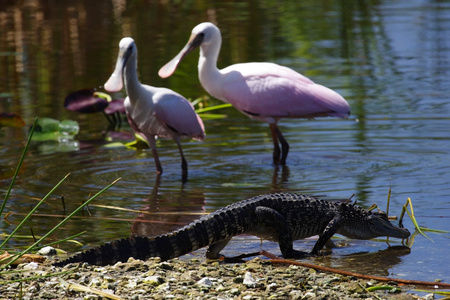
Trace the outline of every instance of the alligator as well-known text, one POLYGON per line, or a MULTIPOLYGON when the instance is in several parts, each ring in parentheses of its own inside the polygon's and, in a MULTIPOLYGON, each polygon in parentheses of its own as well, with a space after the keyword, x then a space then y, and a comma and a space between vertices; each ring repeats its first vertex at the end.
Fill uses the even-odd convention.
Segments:
POLYGON ((410 236, 410 232, 406 228, 394 226, 383 211, 365 210, 354 203, 342 202, 332 202, 307 195, 288 193, 275 193, 273 194, 261 195, 234 203, 209 214, 173 232, 152 237, 131 236, 127 238, 116 240, 92 249, 80 253, 65 260, 53 264, 57 266, 63 266, 70 263, 83 262, 96 265, 109 265, 120 261, 125 262, 131 257, 138 259, 145 260, 151 257, 160 257, 162 261, 178 257, 209 245, 206 254, 207 259, 216 259, 220 257, 220 252, 234 236, 242 234, 254 235, 261 238, 278 242, 283 258, 300 258, 312 255, 317 255, 322 248, 332 243, 330 239, 335 233, 354 239, 371 239, 376 237, 385 236, 404 239, 410 236), (293 249, 293 241, 315 235, 320 235, 313 248, 309 253, 293 249))

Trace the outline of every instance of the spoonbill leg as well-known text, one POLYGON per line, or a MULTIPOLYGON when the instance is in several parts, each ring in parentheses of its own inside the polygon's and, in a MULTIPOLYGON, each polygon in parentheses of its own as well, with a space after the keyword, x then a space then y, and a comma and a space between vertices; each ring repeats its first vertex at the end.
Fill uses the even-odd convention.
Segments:
POLYGON ((288 143, 282 134, 277 124, 276 123, 272 123, 270 124, 269 124, 273 141, 274 146, 273 157, 273 162, 274 164, 278 164, 285 165, 289 150, 289 145, 288 143), (279 148, 278 141, 281 145, 281 152, 280 150, 280 146, 279 148), (281 161, 280 158, 280 153, 281 155, 281 161))
POLYGON ((178 147, 180 154, 181 158, 182 176, 182 181, 185 182, 187 181, 188 169, 187 162, 184 156, 184 154, 181 145, 180 140, 178 136, 177 135, 174 139, 178 147))
POLYGON ((157 151, 156 145, 156 141, 154 136, 146 136, 147 139, 150 147, 151 148, 155 163, 157 172, 157 174, 162 174, 163 170, 161 165, 157 151))

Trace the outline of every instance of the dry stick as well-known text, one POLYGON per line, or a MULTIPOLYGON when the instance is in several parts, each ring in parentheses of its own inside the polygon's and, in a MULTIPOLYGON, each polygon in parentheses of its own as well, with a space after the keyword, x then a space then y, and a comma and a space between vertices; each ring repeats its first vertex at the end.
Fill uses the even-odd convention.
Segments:
POLYGON ((364 279, 381 281, 384 282, 395 282, 403 284, 413 285, 432 286, 437 289, 450 288, 450 283, 444 283, 410 280, 384 277, 378 276, 368 275, 341 270, 317 265, 284 259, 279 258, 273 254, 263 250, 260 254, 270 258, 271 263, 275 264, 294 265, 310 268, 327 272, 330 272, 347 276, 351 276, 364 279))

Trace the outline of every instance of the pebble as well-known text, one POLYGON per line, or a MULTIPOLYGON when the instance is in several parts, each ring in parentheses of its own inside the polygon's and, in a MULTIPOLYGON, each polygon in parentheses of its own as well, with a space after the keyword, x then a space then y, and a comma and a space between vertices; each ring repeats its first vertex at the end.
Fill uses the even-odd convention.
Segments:
POLYGON ((247 271, 244 276, 243 283, 245 285, 248 287, 256 287, 256 281, 253 277, 251 273, 247 271))
POLYGON ((211 287, 213 283, 212 282, 210 278, 206 277, 204 278, 203 278, 196 283, 198 286, 202 286, 211 287))
MULTIPOLYGON (((331 299, 420 299, 409 290, 403 291, 399 294, 391 294, 385 291, 367 292, 362 287, 381 284, 343 276, 321 272, 296 266, 275 266, 266 260, 258 258, 239 264, 214 263, 208 264, 198 258, 187 260, 175 259, 162 263, 158 257, 144 261, 131 259, 126 262, 104 267, 72 264, 61 268, 50 267, 52 259, 34 269, 27 269, 26 264, 17 266, 18 272, 4 273, 1 278, 0 291, 1 299, 11 299, 18 298, 19 285, 11 280, 64 271, 72 271, 65 275, 21 282, 22 299, 106 299, 88 288, 90 287, 104 291, 122 299, 225 299, 331 299), (87 287, 87 291, 66 290, 67 285, 62 284, 62 280, 69 283, 78 284, 87 287)), ((428 294, 425 299, 434 299, 433 294, 428 294)))
POLYGON ((24 270, 37 270, 39 268, 39 264, 35 262, 32 262, 25 264, 23 267, 24 270))
POLYGON ((55 255, 57 254, 57 250, 54 248, 50 246, 47 246, 42 248, 36 253, 38 254, 46 256, 50 256, 55 255))

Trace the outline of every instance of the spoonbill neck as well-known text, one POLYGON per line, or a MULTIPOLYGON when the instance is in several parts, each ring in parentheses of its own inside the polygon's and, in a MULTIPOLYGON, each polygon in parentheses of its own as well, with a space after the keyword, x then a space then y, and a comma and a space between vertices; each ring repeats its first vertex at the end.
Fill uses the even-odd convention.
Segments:
POLYGON ((198 66, 198 74, 200 82, 205 90, 214 97, 223 101, 227 101, 222 95, 222 82, 224 78, 223 74, 221 72, 217 67, 217 61, 220 44, 214 49, 206 49, 209 50, 214 50, 212 51, 205 51, 204 47, 201 47, 200 52, 200 56, 198 66))
POLYGON ((135 99, 134 95, 142 88, 142 86, 138 78, 137 71, 137 58, 136 54, 135 54, 130 57, 129 58, 125 66, 124 67, 124 78, 125 88, 130 99, 135 99))

